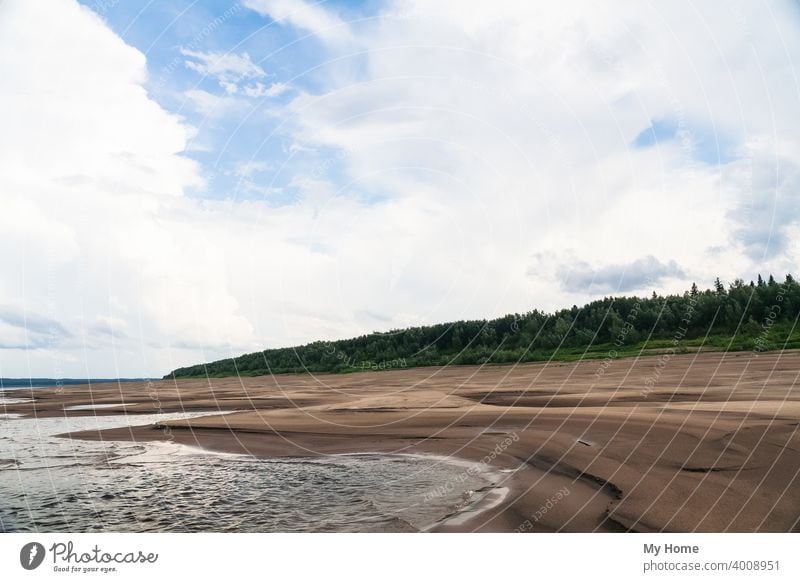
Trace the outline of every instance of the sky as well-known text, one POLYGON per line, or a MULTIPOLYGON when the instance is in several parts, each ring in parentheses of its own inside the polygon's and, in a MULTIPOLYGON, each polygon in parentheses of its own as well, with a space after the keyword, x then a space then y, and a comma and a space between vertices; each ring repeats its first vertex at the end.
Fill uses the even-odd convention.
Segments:
POLYGON ((609 295, 667 293, 758 274, 797 272, 800 169, 800 5, 795 1, 547 2, 400 0, 339 1, 275 0, 220 1, 3 0, 0 11, 0 377, 158 377, 177 367, 267 348, 342 338, 408 326, 565 307, 609 295))

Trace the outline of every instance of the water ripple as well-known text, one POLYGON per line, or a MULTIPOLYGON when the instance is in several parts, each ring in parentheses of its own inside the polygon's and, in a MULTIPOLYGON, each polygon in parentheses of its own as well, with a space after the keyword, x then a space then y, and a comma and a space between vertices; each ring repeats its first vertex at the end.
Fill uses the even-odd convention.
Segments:
POLYGON ((197 416, 181 414, 96 417, 0 420, 0 428, 6 437, 0 440, 0 531, 81 532, 179 532, 404 531, 424 528, 436 519, 453 511, 464 490, 481 488, 487 481, 465 472, 463 467, 433 457, 372 455, 342 455, 309 459, 262 459, 241 455, 217 455, 171 443, 94 442, 59 438, 54 435, 81 430, 93 430, 197 416), (425 494, 455 480, 459 484, 450 493, 431 497, 425 494))

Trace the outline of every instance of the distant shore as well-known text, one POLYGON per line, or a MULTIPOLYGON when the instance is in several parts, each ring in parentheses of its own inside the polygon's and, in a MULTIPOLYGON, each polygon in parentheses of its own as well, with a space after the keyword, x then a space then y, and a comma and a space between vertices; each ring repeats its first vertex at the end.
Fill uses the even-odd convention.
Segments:
MULTIPOLYGON (((424 368, 344 375, 310 375, 147 382, 36 390, 35 402, 6 405, 5 412, 41 416, 95 414, 95 410, 63 410, 76 405, 123 403, 127 406, 105 408, 100 414, 217 410, 236 412, 149 426, 76 434, 72 437, 111 440, 170 440, 214 450, 270 457, 366 452, 433 454, 466 461, 465 470, 490 471, 495 477, 493 487, 481 492, 464 491, 465 503, 458 515, 431 528, 435 531, 745 531, 799 531, 800 512, 800 394, 793 388, 800 365, 800 351, 703 353, 672 356, 665 364, 651 358, 615 360, 601 371, 597 361, 509 366, 424 368)), ((437 487, 459 488, 458 479, 437 487)))
POLYGON ((783 283, 777 282, 771 274, 766 282, 761 277, 747 285, 743 279, 735 279, 728 288, 717 278, 713 288, 702 291, 694 284, 683 293, 661 296, 654 292, 651 297, 612 296, 548 313, 536 309, 488 320, 454 321, 374 333, 333 341, 319 341, 288 347, 279 347, 179 368, 166 375, 163 379, 250 376, 285 373, 342 373, 456 365, 502 365, 541 362, 574 362, 596 359, 609 363, 619 358, 712 351, 757 353, 800 348, 800 330, 796 325, 800 312, 800 284, 788 273, 783 283))
POLYGON ((144 382, 150 380, 155 380, 155 378, 0 378, 0 390, 18 388, 36 388, 54 386, 74 386, 92 384, 101 384, 125 382, 144 382))

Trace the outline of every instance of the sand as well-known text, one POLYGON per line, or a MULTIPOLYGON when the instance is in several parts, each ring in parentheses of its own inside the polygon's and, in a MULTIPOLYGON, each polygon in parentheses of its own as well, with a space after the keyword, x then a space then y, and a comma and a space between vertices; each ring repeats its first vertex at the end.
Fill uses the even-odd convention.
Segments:
MULTIPOLYGON (((704 353, 616 360, 606 366, 597 361, 504 366, 427 368, 335 375, 296 375, 112 384, 34 390, 35 402, 6 405, 4 412, 38 416, 141 413, 207 410, 235 412, 153 426, 75 434, 76 438, 175 441, 220 451, 269 456, 299 456, 357 452, 418 453, 442 455, 472 462, 498 476, 495 490, 475 496, 482 501, 431 528, 435 531, 628 531, 711 532, 800 531, 800 393, 795 387, 800 371, 800 351, 760 353, 704 353), (117 403, 127 406, 65 411, 65 407, 117 403)), ((18 390, 6 396, 23 396, 18 390)))

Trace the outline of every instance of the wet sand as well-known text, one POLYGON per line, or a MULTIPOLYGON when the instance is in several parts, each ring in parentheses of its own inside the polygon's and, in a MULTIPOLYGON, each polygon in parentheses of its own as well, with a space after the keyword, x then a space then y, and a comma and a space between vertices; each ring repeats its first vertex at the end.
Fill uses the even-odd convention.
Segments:
MULTIPOLYGON (((707 532, 800 531, 800 393, 795 386, 800 372, 800 351, 761 353, 705 353, 617 360, 605 367, 598 361, 507 366, 423 368, 338 375, 296 375, 112 384, 34 390, 35 402, 8 404, 2 412, 45 416, 214 410, 235 412, 147 426, 71 435, 80 438, 115 440, 170 440, 220 451, 267 456, 299 456, 357 452, 424 453, 465 459, 499 475, 496 490, 476 494, 481 503, 432 528, 437 531, 636 531, 707 532), (64 411, 71 406, 117 403, 127 406, 64 411)), ((26 397, 32 392, 14 390, 7 397, 26 397)), ((459 487, 458 481, 441 487, 459 487)))

